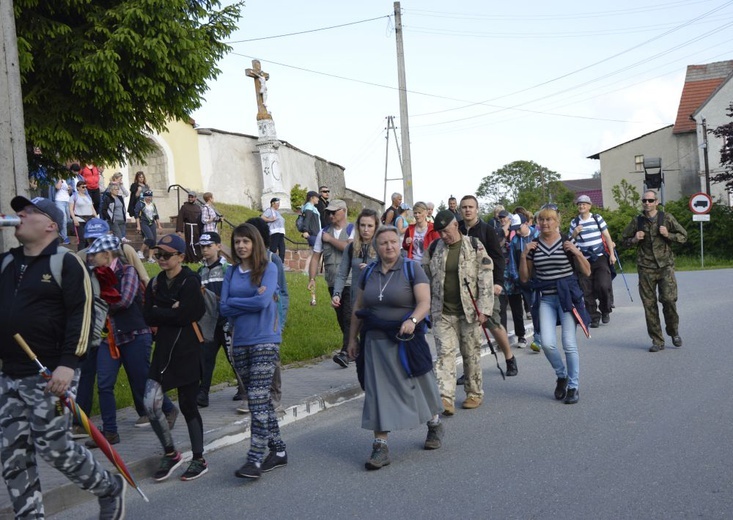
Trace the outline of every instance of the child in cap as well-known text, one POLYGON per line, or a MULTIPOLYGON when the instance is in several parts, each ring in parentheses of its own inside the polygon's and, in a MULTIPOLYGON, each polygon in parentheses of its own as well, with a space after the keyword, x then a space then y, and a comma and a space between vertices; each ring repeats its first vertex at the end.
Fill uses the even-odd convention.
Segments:
POLYGON ((142 197, 137 203, 133 211, 136 222, 136 228, 139 233, 143 235, 144 239, 141 249, 138 253, 139 259, 144 259, 147 253, 149 263, 155 263, 153 256, 153 249, 157 240, 157 230, 163 231, 161 225, 157 208, 153 200, 153 192, 149 190, 145 190, 142 197))

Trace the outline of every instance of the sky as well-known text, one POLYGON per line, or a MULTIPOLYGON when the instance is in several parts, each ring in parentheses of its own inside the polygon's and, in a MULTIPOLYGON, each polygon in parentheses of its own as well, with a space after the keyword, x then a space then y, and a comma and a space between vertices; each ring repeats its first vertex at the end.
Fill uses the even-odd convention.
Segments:
MULTIPOLYGON (((407 0, 401 2, 413 183, 413 201, 447 202, 448 197, 474 193, 483 178, 505 165, 518 160, 532 161, 559 173, 563 180, 590 178, 601 166, 589 156, 675 122, 687 66, 733 59, 733 0, 618 0, 610 2, 518 0, 514 2, 407 0)), ((203 106, 192 115, 198 126, 257 136, 256 103, 253 81, 244 72, 258 58, 269 75, 267 105, 275 121, 278 137, 307 152, 343 166, 347 187, 379 199, 404 190, 394 134, 386 140, 387 116, 394 116, 398 140, 402 149, 393 2, 380 0, 247 0, 236 32, 228 39, 233 51, 219 62, 220 76, 210 83, 203 106)))

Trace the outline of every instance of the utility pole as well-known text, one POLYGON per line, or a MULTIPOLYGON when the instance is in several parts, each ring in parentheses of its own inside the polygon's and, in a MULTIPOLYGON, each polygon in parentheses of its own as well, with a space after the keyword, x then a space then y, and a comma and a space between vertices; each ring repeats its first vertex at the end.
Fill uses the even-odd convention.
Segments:
POLYGON ((395 28, 397 52, 398 78, 400 109, 401 136, 403 151, 402 171, 403 175, 403 201, 412 206, 413 202, 411 162, 409 126, 409 120, 407 102, 407 93, 405 69, 404 56, 403 37, 400 1, 394 2, 395 28))
MULTIPOLYGON (((15 195, 28 195, 28 174, 19 65, 15 20, 12 0, 0 0, 0 178, 3 188, 0 192, 0 213, 11 213, 10 202, 15 195)), ((0 252, 4 252, 11 246, 17 244, 10 227, 0 233, 0 252)))
POLYGON ((392 204, 388 202, 391 200, 387 198, 387 185, 388 181, 403 180, 403 177, 392 178, 388 178, 389 152, 389 134, 391 129, 394 136, 397 153, 400 166, 402 169, 403 162, 398 139, 397 141, 396 129, 394 122, 394 116, 387 116, 386 139, 385 162, 384 192, 385 207, 388 207, 392 204))
POLYGON ((708 134, 706 122, 706 118, 702 118, 703 145, 704 170, 705 176, 705 192, 707 195, 711 195, 710 182, 709 161, 708 156, 708 134))

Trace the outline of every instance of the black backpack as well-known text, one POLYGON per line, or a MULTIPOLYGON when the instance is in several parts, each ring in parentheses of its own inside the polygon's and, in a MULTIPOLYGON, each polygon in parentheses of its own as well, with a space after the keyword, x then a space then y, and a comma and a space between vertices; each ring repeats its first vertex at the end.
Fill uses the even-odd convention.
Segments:
POLYGON ((306 231, 305 224, 305 217, 304 213, 302 213, 297 216, 295 224, 297 230, 302 233, 306 231))

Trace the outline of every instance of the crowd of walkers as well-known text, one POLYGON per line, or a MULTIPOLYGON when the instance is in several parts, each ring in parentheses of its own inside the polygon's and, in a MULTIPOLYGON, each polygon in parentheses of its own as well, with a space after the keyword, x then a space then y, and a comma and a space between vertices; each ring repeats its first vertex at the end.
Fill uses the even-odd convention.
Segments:
MULTIPOLYGON (((153 478, 159 482, 171 477, 184 460, 171 435, 180 412, 188 432, 193 457, 179 479, 192 481, 209 472, 204 455, 204 427, 199 407, 206 407, 216 355, 223 347, 240 384, 238 394, 251 417, 251 441, 243 465, 234 471, 236 477, 254 479, 289 462, 278 424, 281 383, 280 346, 290 300, 282 261, 284 224, 276 197, 262 215, 232 229, 230 263, 224 258, 211 193, 198 205, 195 193, 184 206, 202 227, 182 223, 181 231, 157 238, 158 218, 144 174, 139 172, 128 192, 117 175, 94 199, 89 180, 78 180, 68 216, 83 226, 84 248, 75 254, 58 247, 69 239, 62 232, 68 220, 61 199, 15 197, 11 204, 21 220, 14 233, 22 245, 0 256, 0 298, 7 311, 0 318, 0 410, 0 460, 16 516, 44 515, 35 453, 99 498, 101 518, 123 518, 126 481, 102 469, 90 451, 98 441, 73 442, 85 432, 67 413, 58 414, 58 397, 72 392, 83 412, 90 413, 96 376, 105 441, 119 444, 114 389, 120 367, 125 367, 140 427, 151 427, 164 452, 153 478), (126 243, 120 227, 132 207, 145 242, 145 256, 159 264, 160 273, 150 280, 137 252, 126 243), (52 373, 47 381, 12 339, 15 333, 25 338, 52 373), (92 347, 93 322, 101 317, 106 323, 98 346, 92 347), (196 273, 186 264, 191 255, 203 263, 196 273), (178 407, 166 395, 176 389, 178 407), (125 206, 124 195, 138 200, 125 206), (42 327, 33 317, 44 315, 42 327)), ((383 215, 364 208, 351 225, 346 204, 323 186, 308 195, 302 211, 309 214, 303 235, 313 247, 308 270, 311 291, 322 268, 343 340, 332 360, 344 369, 355 362, 357 378, 365 393, 362 427, 373 432, 374 440, 365 468, 375 471, 389 464, 388 433, 427 425, 425 450, 440 449, 446 430, 442 418, 456 414, 457 388, 463 386, 462 409, 480 408, 485 398, 480 360, 482 345, 495 343, 504 356, 506 377, 520 373, 507 334, 507 308, 511 309, 518 347, 542 351, 555 375, 554 398, 567 404, 579 403, 579 360, 576 333, 609 323, 613 307, 612 279, 616 254, 604 219, 593 212, 587 196, 577 198, 578 215, 564 222, 556 205, 546 204, 535 213, 518 206, 511 213, 499 206, 489 222, 480 218, 477 197, 449 198, 449 207, 434 214, 433 203, 404 204, 398 192, 383 215), (532 320, 535 332, 528 346, 525 322, 532 320), (437 358, 433 359, 427 335, 434 335, 437 358), (457 378, 456 359, 463 359, 463 377, 457 378)), ((656 193, 644 193, 644 212, 623 231, 624 246, 638 248, 641 298, 655 309, 658 285, 668 333, 676 347, 682 346, 675 306, 674 259, 668 243, 685 241, 686 233, 671 215, 656 211, 656 193)), ((665 348, 658 314, 646 309, 653 353, 665 348)))

